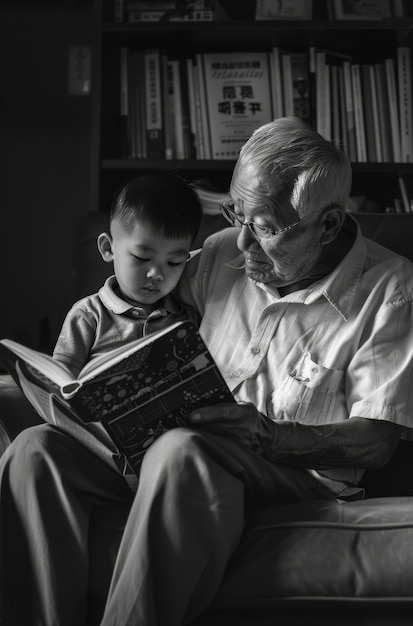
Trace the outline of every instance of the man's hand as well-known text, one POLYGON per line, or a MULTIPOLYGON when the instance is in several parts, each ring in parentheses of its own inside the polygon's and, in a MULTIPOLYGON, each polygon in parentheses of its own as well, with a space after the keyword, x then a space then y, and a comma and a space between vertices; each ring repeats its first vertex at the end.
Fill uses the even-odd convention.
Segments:
POLYGON ((196 411, 190 416, 189 421, 194 427, 201 428, 206 431, 217 435, 231 437, 250 448, 258 452, 262 452, 271 446, 274 434, 275 425, 270 419, 259 413, 253 404, 249 403, 226 403, 200 409, 196 411))

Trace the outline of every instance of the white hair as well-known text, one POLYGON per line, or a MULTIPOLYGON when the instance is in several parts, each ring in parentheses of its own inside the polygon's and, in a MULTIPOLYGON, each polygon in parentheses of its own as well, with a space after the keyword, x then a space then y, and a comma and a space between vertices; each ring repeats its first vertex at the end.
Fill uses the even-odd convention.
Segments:
POLYGON ((294 117, 284 117, 275 120, 258 128, 241 149, 236 168, 250 165, 263 175, 271 193, 272 186, 271 180, 277 178, 277 183, 282 179, 283 187, 286 191, 291 205, 301 217, 310 212, 317 211, 336 205, 346 210, 351 189, 352 181, 351 165, 348 156, 299 119, 294 117))

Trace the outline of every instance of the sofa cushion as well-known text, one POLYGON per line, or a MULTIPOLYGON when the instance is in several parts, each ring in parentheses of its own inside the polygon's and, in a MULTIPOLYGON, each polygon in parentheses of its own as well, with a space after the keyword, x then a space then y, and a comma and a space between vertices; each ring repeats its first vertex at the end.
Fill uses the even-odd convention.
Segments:
POLYGON ((241 544, 232 559, 220 590, 211 608, 218 609, 246 609, 279 607, 292 601, 305 605, 382 606, 388 604, 413 607, 413 573, 411 548, 413 544, 413 497, 378 498, 352 502, 323 501, 310 503, 299 503, 268 508, 254 513, 249 518, 241 544))

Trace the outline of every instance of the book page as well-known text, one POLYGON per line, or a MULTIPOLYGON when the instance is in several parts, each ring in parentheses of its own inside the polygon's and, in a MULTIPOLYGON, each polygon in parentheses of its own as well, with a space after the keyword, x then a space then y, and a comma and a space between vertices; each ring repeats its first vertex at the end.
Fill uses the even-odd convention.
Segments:
POLYGON ((0 343, 2 355, 7 361, 14 355, 27 363, 48 377, 54 383, 59 386, 69 383, 73 379, 73 375, 65 365, 55 360, 49 355, 32 349, 9 339, 2 339, 0 343))

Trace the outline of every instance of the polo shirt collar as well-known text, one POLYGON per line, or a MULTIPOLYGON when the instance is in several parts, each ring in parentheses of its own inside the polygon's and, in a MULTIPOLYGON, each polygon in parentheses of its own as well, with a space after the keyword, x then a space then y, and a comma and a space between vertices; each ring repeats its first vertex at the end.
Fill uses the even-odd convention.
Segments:
MULTIPOLYGON (((120 295, 119 287, 115 275, 111 275, 105 282, 98 292, 99 297, 105 307, 109 310, 116 314, 126 314, 132 311, 142 311, 142 317, 147 317, 147 315, 143 308, 138 305, 133 305, 122 298, 120 295)), ((170 295, 169 294, 157 304, 157 309, 163 315, 165 311, 172 314, 180 314, 184 311, 183 306, 170 295)))
MULTIPOLYGON (((311 304, 321 297, 325 298, 340 314, 347 321, 351 312, 360 279, 364 268, 367 255, 367 247, 359 225, 351 215, 350 219, 354 220, 357 230, 354 244, 347 254, 333 271, 329 275, 306 288, 287 295, 281 299, 286 302, 300 302, 304 304, 311 304)), ((245 261, 242 253, 226 264, 233 269, 245 269, 245 261)), ((260 287, 280 300, 279 290, 266 284, 256 283, 260 287)))

